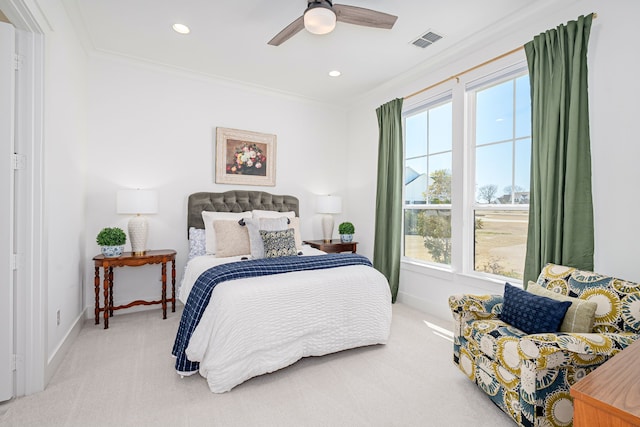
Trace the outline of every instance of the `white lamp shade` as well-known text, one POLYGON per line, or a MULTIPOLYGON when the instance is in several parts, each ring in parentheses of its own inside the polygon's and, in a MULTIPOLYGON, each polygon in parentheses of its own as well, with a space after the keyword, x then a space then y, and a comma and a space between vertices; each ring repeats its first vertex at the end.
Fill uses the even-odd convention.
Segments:
POLYGON ((305 29, 311 33, 320 35, 329 33, 334 30, 336 23, 336 16, 333 11, 325 7, 316 7, 307 10, 304 14, 304 21, 305 29))
POLYGON ((341 213, 342 205, 342 198, 338 196, 333 196, 328 195, 324 196, 318 196, 317 201, 317 213, 336 214, 341 213))
POLYGON ((117 191, 117 214, 153 214, 157 213, 158 202, 157 193, 155 190, 126 189, 117 191))

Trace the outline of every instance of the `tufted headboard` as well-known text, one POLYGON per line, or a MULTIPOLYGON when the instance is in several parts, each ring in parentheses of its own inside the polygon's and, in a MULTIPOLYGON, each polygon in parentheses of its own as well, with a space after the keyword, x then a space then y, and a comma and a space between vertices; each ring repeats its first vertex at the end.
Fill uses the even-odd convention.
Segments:
POLYGON ((239 212, 255 210, 265 210, 281 212, 295 211, 296 216, 299 216, 299 201, 296 197, 288 195, 274 195, 266 192, 256 191, 233 190, 220 193, 200 192, 192 194, 188 197, 187 228, 192 227, 203 229, 204 223, 201 213, 202 211, 225 212, 239 212))

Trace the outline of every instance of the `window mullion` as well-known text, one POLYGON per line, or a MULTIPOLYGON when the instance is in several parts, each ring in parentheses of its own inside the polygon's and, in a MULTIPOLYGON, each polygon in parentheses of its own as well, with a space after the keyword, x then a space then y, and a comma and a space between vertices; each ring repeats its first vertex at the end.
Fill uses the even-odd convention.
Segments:
POLYGON ((425 133, 426 137, 426 152, 427 154, 426 159, 427 181, 427 187, 425 191, 426 199, 427 203, 429 203, 430 197, 429 191, 429 187, 430 177, 429 178, 430 170, 430 166, 431 154, 429 150, 429 131, 430 111, 427 111, 426 121, 425 125, 426 125, 425 133))
POLYGON ((516 82, 515 78, 512 82, 512 134, 512 166, 511 189, 511 203, 513 204, 515 201, 515 188, 516 160, 516 125, 517 121, 516 112, 516 82))
POLYGON ((451 191, 452 195, 451 206, 451 235, 452 251, 451 264, 454 271, 464 271, 466 228, 465 208, 466 202, 465 194, 468 178, 468 164, 466 163, 465 132, 465 92, 463 84, 457 84, 452 91, 452 126, 452 150, 453 154, 452 159, 452 187, 451 191))
POLYGON ((474 209, 476 195, 476 97, 475 92, 467 92, 465 95, 465 109, 466 115, 464 123, 464 128, 466 137, 464 146, 465 168, 466 175, 464 193, 464 211, 463 213, 465 222, 463 246, 464 253, 463 266, 463 271, 467 274, 474 271, 474 264, 473 266, 475 248, 474 209))

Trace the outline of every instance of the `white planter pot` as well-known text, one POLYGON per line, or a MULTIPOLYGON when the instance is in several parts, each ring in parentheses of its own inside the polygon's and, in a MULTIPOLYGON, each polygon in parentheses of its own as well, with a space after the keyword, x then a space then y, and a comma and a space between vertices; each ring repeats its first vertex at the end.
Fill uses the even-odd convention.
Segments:
POLYGON ((101 246, 101 253, 106 257, 118 257, 122 255, 124 249, 124 245, 119 245, 121 246, 101 246))

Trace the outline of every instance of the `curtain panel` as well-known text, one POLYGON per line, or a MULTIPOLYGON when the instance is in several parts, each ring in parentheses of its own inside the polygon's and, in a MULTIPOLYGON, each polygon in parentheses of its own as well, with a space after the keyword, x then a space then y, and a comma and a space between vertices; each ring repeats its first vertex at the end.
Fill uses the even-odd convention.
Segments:
POLYGON ((545 264, 550 262, 592 271, 594 245, 588 98, 587 75, 587 49, 593 15, 587 15, 541 34, 525 45, 531 88, 532 116, 532 142, 530 203, 527 248, 523 282, 525 288, 529 280, 535 281, 545 264))
POLYGON ((403 151, 402 110, 403 99, 398 98, 380 106, 376 111, 378 120, 379 132, 379 142, 375 226, 373 265, 378 270, 385 275, 390 285, 392 296, 392 302, 396 301, 398 291, 401 250, 402 226, 402 201, 403 151))

